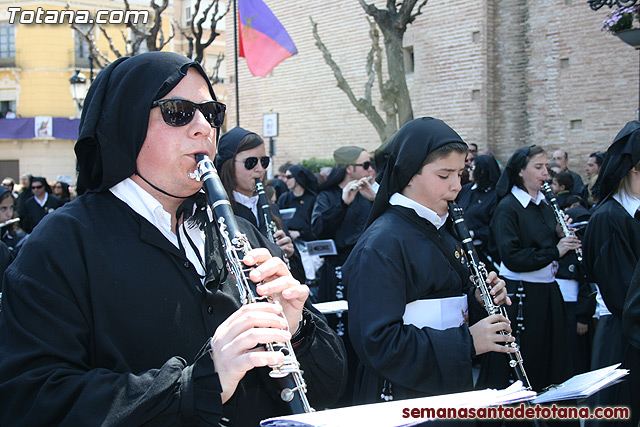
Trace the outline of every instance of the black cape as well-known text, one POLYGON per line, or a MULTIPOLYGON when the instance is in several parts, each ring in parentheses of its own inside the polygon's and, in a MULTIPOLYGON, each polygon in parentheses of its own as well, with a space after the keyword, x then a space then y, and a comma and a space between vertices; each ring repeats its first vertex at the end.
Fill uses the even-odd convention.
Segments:
MULTIPOLYGON (((6 274, 0 322, 0 425, 19 425, 218 425, 222 416, 231 419, 230 426, 256 426, 260 419, 289 412, 279 399, 279 386, 268 374, 269 369, 253 369, 245 375, 234 395, 225 405, 221 405, 219 381, 208 352, 208 343, 219 324, 240 307, 236 285, 223 268, 219 252, 213 252, 218 269, 210 269, 203 285, 195 269, 183 253, 163 236, 160 231, 109 192, 86 194, 48 216, 29 238, 6 274)), ((330 404, 342 386, 346 375, 342 342, 328 327, 322 317, 309 308, 304 310, 310 321, 304 340, 296 350, 309 390, 310 403, 319 410, 330 404)), ((238 219, 240 226, 254 247, 272 247, 266 239, 245 221, 238 219)), ((208 240, 207 244, 217 247, 215 240, 208 240)))

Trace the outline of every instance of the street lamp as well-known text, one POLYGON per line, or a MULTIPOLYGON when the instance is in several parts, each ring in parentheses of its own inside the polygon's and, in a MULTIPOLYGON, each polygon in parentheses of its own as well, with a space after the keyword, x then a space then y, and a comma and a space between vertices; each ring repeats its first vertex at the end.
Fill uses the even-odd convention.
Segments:
POLYGON ((86 94, 86 90, 85 85, 88 79, 77 68, 75 74, 70 77, 69 81, 71 89, 71 94, 76 106, 76 116, 80 116, 83 106, 84 99, 86 94))

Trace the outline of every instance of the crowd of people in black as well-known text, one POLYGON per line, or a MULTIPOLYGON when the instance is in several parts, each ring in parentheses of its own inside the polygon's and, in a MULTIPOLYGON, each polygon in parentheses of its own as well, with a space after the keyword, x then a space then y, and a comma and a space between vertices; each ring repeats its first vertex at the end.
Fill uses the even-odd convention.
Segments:
POLYGON ((463 140, 449 125, 435 118, 419 118, 409 122, 372 154, 359 146, 345 146, 333 151, 334 168, 314 172, 300 164, 284 163, 272 181, 265 175, 271 164, 262 138, 253 130, 236 127, 220 135, 224 111, 200 66, 176 54, 152 53, 115 61, 94 82, 86 100, 77 145, 79 198, 71 197, 68 184, 25 175, 18 194, 10 177, 0 186, 0 215, 4 278, 0 330, 0 404, 0 425, 257 425, 258 420, 288 412, 275 383, 269 379, 268 367, 283 362, 279 351, 264 351, 264 344, 290 340, 304 370, 310 402, 317 409, 486 388, 505 388, 513 379, 504 353, 515 351, 505 344, 518 341, 534 391, 587 371, 617 363, 631 369, 631 379, 595 395, 592 405, 629 405, 636 423, 640 410, 632 388, 640 370, 639 346, 640 172, 640 121, 629 122, 606 150, 592 153, 586 160, 585 179, 568 168, 568 152, 535 146, 519 147, 503 165, 491 153, 463 140), (212 158, 238 223, 254 249, 244 255, 256 293, 279 302, 244 305, 225 266, 225 254, 199 181, 193 177, 200 152, 212 158), (508 315, 487 315, 478 289, 471 282, 463 250, 448 213, 452 200, 460 205, 496 305, 506 305, 508 315), (312 241, 331 240, 336 252, 316 256, 308 252, 312 241), (346 311, 322 315, 322 302, 349 301, 346 311), (558 203, 570 234, 559 225, 553 203, 558 203), (264 184, 267 203, 261 203, 260 184, 264 184), (542 184, 548 183, 554 196, 544 194, 542 184))

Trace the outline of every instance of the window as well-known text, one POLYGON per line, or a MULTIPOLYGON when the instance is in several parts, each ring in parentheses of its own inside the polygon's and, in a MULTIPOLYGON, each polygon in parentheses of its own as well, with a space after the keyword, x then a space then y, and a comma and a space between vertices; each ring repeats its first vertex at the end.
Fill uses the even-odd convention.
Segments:
POLYGON ((185 12, 184 16, 185 20, 184 25, 187 26, 189 25, 192 18, 191 13, 191 8, 192 7, 188 6, 185 8, 185 12))
POLYGON ((410 74, 414 72, 414 51, 413 46, 408 46, 403 49, 403 56, 404 62, 405 74, 410 74))
POLYGON ((9 23, 8 20, 4 22, 0 22, 0 66, 11 66, 15 65, 15 40, 14 25, 9 23))
POLYGON ((15 114, 16 110, 16 102, 12 100, 1 100, 0 103, 0 118, 4 118, 8 110, 12 110, 15 114))
MULTIPOLYGON (((75 68, 89 68, 90 44, 78 31, 74 30, 75 48, 75 68)), ((91 24, 77 24, 77 25, 83 34, 88 34, 89 31, 92 31, 92 27, 91 24)))

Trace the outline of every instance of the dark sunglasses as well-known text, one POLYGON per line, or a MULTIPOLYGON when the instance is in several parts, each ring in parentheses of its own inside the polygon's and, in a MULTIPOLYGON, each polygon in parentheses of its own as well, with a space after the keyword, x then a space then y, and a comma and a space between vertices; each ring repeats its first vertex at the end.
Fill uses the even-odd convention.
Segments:
POLYGON ((195 114, 196 109, 201 111, 205 118, 213 128, 219 128, 223 123, 226 109, 226 105, 216 101, 208 101, 200 103, 195 103, 189 100, 177 99, 164 99, 152 102, 152 107, 160 107, 163 119, 167 125, 178 127, 186 125, 191 122, 195 114))
POLYGON ((370 161, 366 161, 363 163, 356 164, 352 164, 350 165, 357 166, 361 166, 364 170, 368 170, 371 165, 371 163, 370 161))
MULTIPOLYGON (((243 163, 244 163, 244 165, 247 170, 251 170, 257 166, 258 162, 258 157, 249 157, 242 161, 237 160, 236 162, 243 163)), ((268 156, 264 156, 259 158, 261 166, 265 169, 269 166, 270 162, 270 158, 268 156)))
POLYGON ((294 178, 293 175, 285 175, 286 180, 287 179, 291 179, 294 178))
POLYGON ((43 185, 38 185, 40 186, 31 186, 31 189, 40 189, 44 187, 43 185))

